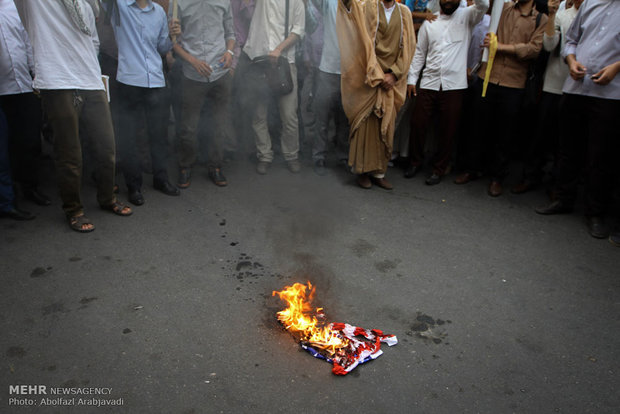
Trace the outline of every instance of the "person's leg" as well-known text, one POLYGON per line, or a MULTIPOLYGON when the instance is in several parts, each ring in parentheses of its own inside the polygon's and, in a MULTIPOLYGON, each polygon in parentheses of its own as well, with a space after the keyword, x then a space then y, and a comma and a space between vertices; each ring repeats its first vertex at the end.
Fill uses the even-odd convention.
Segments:
POLYGON ((299 151, 299 128, 297 112, 298 101, 297 96, 297 72, 295 64, 290 64, 291 75, 293 80, 293 91, 286 95, 279 97, 279 105, 280 117, 282 125, 281 144, 282 153, 285 160, 289 162, 298 159, 299 151))
POLYGON ((230 127, 229 120, 229 100, 232 77, 227 74, 222 77, 213 83, 208 95, 207 102, 210 114, 213 121, 207 147, 208 152, 207 165, 210 170, 222 167, 224 149, 229 138, 229 131, 230 127))
POLYGON ((233 87, 231 92, 233 103, 234 123, 232 123, 239 151, 244 154, 249 152, 254 153, 255 145, 255 141, 254 132, 252 128, 252 122, 254 114, 254 102, 252 98, 252 94, 249 73, 250 59, 243 53, 241 53, 234 73, 233 82, 233 87))
POLYGON ((36 190, 38 182, 38 173, 41 150, 41 138, 42 116, 40 99, 33 93, 24 93, 13 95, 8 95, 0 97, 1 104, 6 116, 9 127, 9 150, 13 179, 19 183, 25 192, 36 190))
POLYGON ((145 101, 145 109, 147 129, 149 139, 154 183, 162 183, 168 181, 168 174, 167 169, 169 157, 168 128, 169 111, 170 105, 168 91, 164 88, 150 88, 145 91, 146 98, 145 101))
POLYGON ((336 138, 335 137, 336 149, 336 153, 339 161, 344 161, 345 165, 348 158, 349 144, 349 135, 350 129, 348 120, 343 108, 341 90, 341 75, 333 75, 330 81, 332 85, 331 88, 335 104, 333 112, 335 120, 336 138))
POLYGON ((368 172, 358 176, 358 185, 367 188, 362 185, 365 180, 387 190, 391 190, 393 187, 391 183, 385 179, 389 161, 391 154, 387 149, 385 144, 380 137, 382 120, 372 113, 360 126, 360 132, 365 135, 363 150, 365 167, 362 169, 368 172))
POLYGON ((558 177, 555 195, 564 203, 571 208, 574 204, 577 193, 577 184, 585 159, 585 154, 587 150, 587 138, 589 129, 588 125, 590 121, 584 114, 584 107, 585 101, 582 96, 565 94, 561 100, 559 112, 560 116, 560 141, 558 151, 558 177))
POLYGON ((88 130, 88 137, 91 139, 90 146, 94 151, 93 157, 95 161, 95 170, 97 178, 97 200, 100 206, 105 207, 112 205, 117 201, 114 192, 115 168, 115 139, 110 110, 105 91, 82 91, 78 91, 84 100, 84 105, 80 117, 80 127, 88 130))
POLYGON ((267 103, 263 101, 257 101, 255 104, 255 111, 252 123, 252 126, 255 134, 256 142, 257 157, 259 162, 271 163, 273 160, 273 152, 271 142, 271 138, 268 130, 267 115, 268 117, 267 108, 267 103))
POLYGON ((215 185, 222 187, 228 185, 227 180, 222 171, 224 159, 225 149, 232 134, 231 130, 230 107, 230 94, 232 78, 231 74, 227 74, 216 81, 211 83, 205 102, 201 117, 200 125, 206 125, 205 121, 209 122, 208 126, 201 133, 201 140, 206 140, 207 165, 209 177, 215 185))
POLYGON ((191 169, 197 158, 198 145, 197 130, 199 124, 201 111, 207 91, 209 87, 208 83, 194 81, 182 76, 181 83, 182 92, 181 99, 181 117, 179 130, 175 147, 177 155, 177 160, 179 168, 179 173, 177 186, 184 189, 190 186, 191 169))
POLYGON ((57 180, 63 209, 67 217, 83 215, 83 207, 80 194, 82 170, 82 150, 79 135, 79 120, 81 111, 84 104, 83 98, 75 90, 43 90, 41 93, 43 109, 54 132, 54 151, 57 180))
MULTIPOLYGON (((332 88, 333 84, 330 80, 330 77, 335 75, 328 74, 319 70, 317 77, 317 83, 316 94, 314 98, 314 111, 316 119, 316 133, 313 140, 312 158, 315 163, 320 160, 324 161, 326 157, 328 145, 328 132, 330 116, 333 107, 332 102, 333 92, 332 88)), ((338 85, 338 94, 340 91, 340 85, 338 85)))
POLYGON ((584 109, 588 117, 588 131, 587 140, 588 144, 587 169, 585 193, 585 215, 592 217, 596 216, 600 217, 604 216, 610 203, 620 150, 620 101, 594 98, 586 98, 584 109))
POLYGON ((11 175, 11 169, 8 150, 9 144, 9 138, 8 123, 2 109, 0 107, 0 218, 8 218, 21 221, 34 219, 36 217, 29 212, 18 209, 15 204, 15 199, 13 187, 13 181, 11 175))
POLYGON ((478 79, 470 92, 471 94, 471 107, 468 108, 470 116, 467 123, 466 130, 466 143, 463 147, 461 155, 461 161, 464 168, 465 172, 457 177, 454 182, 457 184, 464 184, 478 177, 486 168, 484 156, 488 149, 489 133, 490 127, 493 122, 493 117, 490 115, 493 110, 494 106, 491 102, 495 85, 489 84, 486 97, 481 97, 483 85, 482 80, 478 79))
POLYGON ((433 174, 441 178, 445 174, 452 159, 455 136, 459 125, 463 99, 464 94, 464 90, 453 90, 451 91, 442 91, 438 93, 439 128, 437 137, 438 141, 437 153, 434 157, 433 164, 433 174))
POLYGON ((420 88, 416 101, 411 120, 410 140, 409 149, 410 158, 409 156, 410 167, 405 170, 405 178, 411 178, 415 175, 422 164, 424 159, 424 151, 428 126, 432 119, 438 100, 438 96, 439 92, 420 88))
POLYGON ((116 142, 118 149, 119 167, 123 174, 129 193, 140 192, 142 187, 142 172, 136 139, 140 126, 143 121, 143 115, 144 111, 149 109, 147 101, 146 89, 128 85, 118 82, 118 88, 119 124, 116 142))
POLYGON ((493 139, 491 144, 492 152, 492 157, 490 169, 491 181, 496 182, 501 184, 509 172, 510 152, 510 146, 512 141, 513 129, 510 125, 515 126, 521 103, 523 94, 523 89, 511 88, 496 86, 496 93, 492 103, 496 109, 494 114, 489 115, 493 117, 495 125, 502 124, 502 127, 492 128, 493 139))
POLYGON ((535 127, 529 143, 523 170, 523 182, 533 185, 539 184, 542 180, 544 163, 546 158, 546 150, 549 146, 549 141, 553 138, 548 135, 552 132, 557 132, 557 121, 554 125, 553 118, 550 117, 552 111, 552 106, 555 101, 554 98, 558 96, 544 91, 537 106, 535 127))
POLYGON ((316 135, 316 118, 314 101, 316 94, 317 86, 317 80, 319 68, 306 66, 305 75, 301 83, 298 83, 299 94, 298 97, 299 106, 298 110, 301 152, 306 151, 313 154, 313 142, 316 135))
POLYGON ((196 162, 198 144, 197 143, 197 128, 199 121, 201 111, 209 85, 208 83, 199 82, 191 80, 184 76, 182 77, 182 87, 183 91, 181 108, 182 108, 181 126, 177 144, 177 152, 179 167, 182 169, 190 168, 196 162))
POLYGON ((14 200, 13 181, 11 175, 11 171, 8 150, 8 124, 2 108, 0 108, 0 213, 8 212, 14 209, 14 200))
POLYGON ((589 120, 584 105, 588 103, 583 96, 568 94, 564 94, 559 103, 559 135, 558 154, 556 162, 556 179, 552 191, 551 202, 547 205, 534 209, 539 214, 548 215, 553 214, 568 213, 572 211, 576 200, 578 186, 577 185, 584 162, 587 149, 587 138, 589 130, 589 120))
POLYGON ((182 68, 182 64, 180 59, 176 59, 174 63, 171 67, 167 75, 167 79, 169 84, 169 96, 170 104, 174 118, 174 142, 177 142, 180 134, 180 130, 182 119, 182 81, 183 77, 182 68))

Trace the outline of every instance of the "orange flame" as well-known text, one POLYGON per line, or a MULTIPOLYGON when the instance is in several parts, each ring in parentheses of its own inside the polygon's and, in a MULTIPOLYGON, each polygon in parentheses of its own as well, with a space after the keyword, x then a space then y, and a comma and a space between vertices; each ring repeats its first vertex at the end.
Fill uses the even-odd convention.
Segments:
POLYGON ((345 348, 350 343, 346 338, 342 338, 329 328, 324 321, 320 321, 317 316, 322 319, 324 316, 322 308, 318 308, 313 312, 312 302, 316 288, 308 281, 307 286, 300 283, 296 283, 292 286, 287 286, 281 291, 273 291, 272 296, 278 295, 280 299, 286 302, 289 307, 277 313, 278 320, 284 325, 286 329, 301 336, 301 340, 310 344, 314 347, 322 349, 332 354, 336 353, 338 349, 345 348), (307 289, 309 293, 306 294, 307 289))

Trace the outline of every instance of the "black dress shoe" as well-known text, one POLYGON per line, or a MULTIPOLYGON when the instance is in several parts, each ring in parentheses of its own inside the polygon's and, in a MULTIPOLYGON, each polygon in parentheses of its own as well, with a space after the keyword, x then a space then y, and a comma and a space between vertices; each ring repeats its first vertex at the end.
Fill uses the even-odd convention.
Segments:
POLYGON ((20 210, 14 207, 9 210, 0 212, 0 217, 3 218, 9 218, 15 220, 22 221, 31 220, 35 218, 35 216, 30 213, 26 211, 20 210))
POLYGON ((134 191, 129 191, 128 200, 133 204, 137 206, 143 205, 145 201, 143 196, 140 190, 132 190, 134 191))
POLYGON ((24 191, 24 198, 38 205, 43 206, 47 206, 51 205, 51 200, 44 194, 40 192, 36 189, 29 189, 24 191))
POLYGON ((172 196, 179 196, 180 194, 180 190, 176 187, 166 180, 167 181, 158 181, 153 183, 153 188, 167 195, 172 196))
POLYGON ((610 230, 604 221, 602 217, 596 216, 590 216, 586 218, 586 222, 588 229, 589 234, 593 237, 600 239, 606 238, 610 235, 610 230))
POLYGON ((214 168, 210 169, 208 174, 210 179, 211 179, 216 186, 218 186, 222 187, 227 185, 227 181, 221 170, 221 168, 214 168))
POLYGON ((564 214, 573 212, 573 206, 567 204, 561 200, 557 199, 546 206, 540 207, 535 209, 536 213, 543 215, 564 214))
POLYGON ((409 164, 405 170, 404 173, 404 177, 410 179, 408 178, 413 178, 417 173, 419 170, 419 166, 415 166, 411 164, 409 164))
POLYGON ((432 175, 425 180, 426 185, 436 185, 440 183, 442 178, 440 175, 433 173, 432 175))
POLYGON ((179 171, 179 176, 177 186, 182 189, 188 188, 190 184, 191 174, 191 168, 181 168, 179 171))

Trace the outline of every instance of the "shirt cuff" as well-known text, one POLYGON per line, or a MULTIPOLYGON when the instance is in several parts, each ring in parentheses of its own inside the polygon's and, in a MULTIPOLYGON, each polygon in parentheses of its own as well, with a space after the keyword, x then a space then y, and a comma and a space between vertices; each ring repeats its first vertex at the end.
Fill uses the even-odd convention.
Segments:
POLYGON ((521 44, 515 44, 515 53, 517 58, 521 60, 525 60, 528 59, 530 52, 529 44, 519 43, 521 44))
POLYGON ((566 44, 562 52, 562 58, 565 59, 566 59, 567 56, 572 54, 576 55, 576 45, 572 44, 566 44))
POLYGON ((550 52, 554 50, 557 46, 559 41, 559 34, 555 31, 554 35, 550 36, 545 33, 544 32, 543 39, 543 47, 546 51, 550 52))

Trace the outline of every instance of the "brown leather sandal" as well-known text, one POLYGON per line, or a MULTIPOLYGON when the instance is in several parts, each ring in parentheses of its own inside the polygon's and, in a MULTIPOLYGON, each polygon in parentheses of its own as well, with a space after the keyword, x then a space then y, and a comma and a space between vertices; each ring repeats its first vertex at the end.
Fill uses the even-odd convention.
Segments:
POLYGON ((115 202, 109 205, 105 206, 101 206, 102 209, 113 212, 115 214, 121 216, 129 216, 134 213, 133 212, 130 207, 125 205, 121 202, 115 201, 115 202))
POLYGON ((82 233, 86 233, 94 231, 95 227, 93 223, 83 214, 71 217, 67 217, 70 228, 75 231, 82 233), (88 225, 93 227, 83 227, 88 225))

